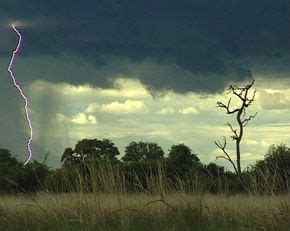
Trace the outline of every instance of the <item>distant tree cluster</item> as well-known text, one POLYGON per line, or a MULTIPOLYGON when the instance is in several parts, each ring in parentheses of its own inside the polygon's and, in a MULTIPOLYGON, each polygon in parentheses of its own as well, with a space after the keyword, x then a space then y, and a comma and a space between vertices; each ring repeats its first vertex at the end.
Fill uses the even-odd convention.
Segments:
POLYGON ((11 154, 9 150, 0 148, 0 193, 5 193, 24 192, 22 193, 31 192, 35 192, 40 190, 46 178, 50 173, 49 168, 44 164, 40 163, 36 161, 27 165, 23 166, 23 163, 18 162, 11 154))
MULTIPOLYGON (((153 177, 159 175, 161 170, 168 187, 173 188, 174 185, 183 183, 185 188, 189 191, 194 189, 193 181, 200 179, 207 192, 214 193, 224 190, 223 187, 227 187, 226 191, 230 193, 241 192, 253 192, 261 194, 271 194, 289 191, 290 169, 290 150, 286 145, 271 146, 266 154, 264 159, 258 161, 240 174, 230 172, 225 170, 225 168, 214 163, 205 164, 201 163, 197 154, 193 153, 189 147, 184 144, 172 145, 167 154, 162 149, 157 143, 139 142, 133 141, 125 147, 125 154, 122 158, 118 159, 119 151, 113 142, 109 140, 85 139, 78 142, 74 149, 70 148, 65 149, 61 159, 63 164, 62 168, 54 170, 48 168, 46 164, 35 161, 25 166, 14 158, 8 150, 4 149, 0 149, 0 193, 34 193, 40 190, 46 189, 50 189, 55 192, 76 191, 78 190, 74 183, 67 182, 73 182, 81 176, 87 180, 93 177, 100 178, 99 173, 105 174, 101 180, 107 182, 113 180, 108 176, 117 170, 126 184, 127 190, 132 191, 136 190, 136 185, 143 190, 149 190, 148 176, 153 177), (96 175, 94 171, 98 172, 96 175)), ((93 185, 90 184, 86 190, 92 190, 93 185)))

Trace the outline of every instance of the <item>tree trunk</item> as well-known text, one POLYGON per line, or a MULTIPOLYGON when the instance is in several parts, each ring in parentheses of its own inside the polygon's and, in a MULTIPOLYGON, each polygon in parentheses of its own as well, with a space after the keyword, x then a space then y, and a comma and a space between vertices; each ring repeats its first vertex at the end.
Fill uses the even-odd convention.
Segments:
POLYGON ((236 145, 236 149, 237 163, 237 168, 238 174, 241 174, 241 170, 240 155, 240 141, 237 140, 236 145))
POLYGON ((240 116, 241 118, 242 112, 242 110, 240 110, 237 114, 237 119, 239 126, 239 136, 237 137, 236 144, 236 152, 237 162, 237 166, 238 174, 241 174, 242 170, 241 172, 241 156, 240 143, 242 139, 243 135, 243 126, 240 116))

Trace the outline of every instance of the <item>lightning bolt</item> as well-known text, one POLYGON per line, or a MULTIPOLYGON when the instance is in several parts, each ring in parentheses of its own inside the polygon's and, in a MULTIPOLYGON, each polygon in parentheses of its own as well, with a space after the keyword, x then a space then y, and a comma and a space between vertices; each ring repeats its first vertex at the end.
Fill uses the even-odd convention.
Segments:
POLYGON ((24 99, 25 103, 24 107, 27 121, 30 129, 30 135, 29 139, 27 143, 27 147, 29 155, 29 156, 25 163, 23 164, 25 165, 31 161, 32 157, 32 150, 33 130, 32 123, 31 121, 28 110, 28 99, 25 95, 23 90, 17 81, 13 70, 13 66, 17 56, 20 48, 22 44, 22 36, 18 29, 17 29, 15 25, 12 25, 13 30, 16 32, 19 38, 17 46, 13 53, 10 63, 8 67, 8 72, 9 72, 14 84, 14 85, 18 90, 23 99, 24 99))

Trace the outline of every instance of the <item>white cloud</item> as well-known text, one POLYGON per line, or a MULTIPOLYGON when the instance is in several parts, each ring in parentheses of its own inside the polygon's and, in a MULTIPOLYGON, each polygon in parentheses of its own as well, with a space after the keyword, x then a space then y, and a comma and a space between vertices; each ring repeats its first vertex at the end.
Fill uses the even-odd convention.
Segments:
POLYGON ((60 113, 59 112, 56 116, 57 121, 62 122, 70 122, 76 124, 82 125, 93 124, 93 125, 97 124, 97 120, 95 116, 93 115, 87 115, 81 112, 71 117, 68 117, 60 113))
POLYGON ((75 123, 76 124, 84 125, 89 124, 96 124, 97 122, 97 120, 95 116, 91 115, 87 115, 83 113, 78 113, 72 117, 71 122, 75 123))
POLYGON ((89 104, 90 105, 86 108, 85 112, 88 113, 95 113, 100 109, 100 105, 97 103, 93 103, 89 104))
POLYGON ((92 124, 97 124, 97 120, 95 116, 93 115, 88 115, 87 117, 88 121, 92 124))
POLYGON ((59 112, 56 116, 56 121, 61 122, 65 122, 69 121, 69 118, 64 115, 60 113, 59 112))
POLYGON ((147 113, 149 110, 146 105, 142 101, 130 100, 126 100, 125 102, 121 103, 117 101, 112 102, 107 104, 103 104, 93 103, 89 104, 85 111, 85 113, 93 113, 102 112, 114 114, 132 114, 147 113))
POLYGON ((185 107, 179 110, 179 114, 180 113, 184 115, 193 114, 198 114, 199 112, 196 108, 192 106, 187 106, 189 107, 185 107))
POLYGON ((278 90, 270 89, 266 89, 264 90, 260 90, 257 98, 258 103, 261 109, 290 109, 290 90, 278 90))
POLYGON ((175 110, 171 107, 166 107, 161 109, 156 113, 161 115, 174 114, 175 112, 175 110))
POLYGON ((148 91, 142 84, 140 80, 127 78, 126 76, 125 78, 119 77, 121 78, 117 78, 114 82, 114 86, 115 88, 108 89, 104 89, 100 90, 100 95, 113 97, 117 97, 136 98, 150 98, 152 97, 148 91))
POLYGON ((108 104, 104 104, 100 105, 96 104, 90 104, 86 110, 86 112, 95 112, 98 110, 102 112, 116 114, 132 114, 147 113, 149 110, 146 105, 141 101, 127 100, 123 103, 121 103, 117 101, 112 102, 108 104))

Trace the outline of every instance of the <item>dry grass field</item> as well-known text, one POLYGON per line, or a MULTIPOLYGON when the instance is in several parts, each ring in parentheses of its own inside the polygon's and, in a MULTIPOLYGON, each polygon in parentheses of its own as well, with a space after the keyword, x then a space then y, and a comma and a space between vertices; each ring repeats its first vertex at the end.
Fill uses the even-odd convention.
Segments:
POLYGON ((290 224, 290 196, 283 195, 279 196, 259 196, 237 195, 233 196, 215 195, 200 195, 186 194, 181 192, 162 196, 149 194, 112 194, 90 193, 76 193, 52 194, 43 192, 33 196, 2 196, 0 200, 0 230, 285 230, 289 230, 290 224))

